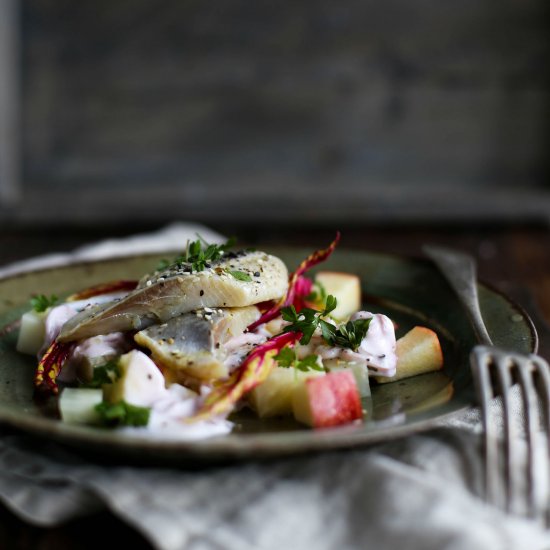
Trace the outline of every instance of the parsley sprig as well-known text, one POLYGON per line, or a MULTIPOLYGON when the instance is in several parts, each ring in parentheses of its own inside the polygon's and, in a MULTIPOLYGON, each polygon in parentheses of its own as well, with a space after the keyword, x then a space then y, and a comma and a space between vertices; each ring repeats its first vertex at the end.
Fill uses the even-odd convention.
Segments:
POLYGON ((371 319, 367 319, 358 319, 353 321, 349 321, 345 324, 341 325, 337 328, 332 326, 332 334, 328 339, 323 335, 329 344, 343 348, 348 348, 356 352, 368 331, 370 325, 371 319))
POLYGON ((318 356, 313 354, 307 356, 303 359, 298 359, 295 350, 289 347, 284 347, 274 358, 278 363, 279 366, 285 368, 294 368, 298 371, 306 372, 310 370, 324 371, 324 368, 318 363, 318 356))
POLYGON ((326 303, 325 308, 321 311, 310 308, 304 308, 297 312, 293 305, 281 309, 283 320, 291 323, 283 329, 283 332, 298 332, 302 333, 301 344, 308 344, 317 328, 320 328, 323 339, 330 345, 350 349, 356 352, 367 333, 371 319, 359 319, 348 322, 338 327, 323 318, 327 316, 337 307, 337 299, 332 295, 326 296, 326 303))
POLYGON ((115 382, 120 378, 122 373, 117 361, 113 360, 94 368, 92 380, 85 385, 86 387, 93 388, 101 388, 103 385, 115 382))
POLYGON ((99 416, 101 423, 107 427, 130 426, 145 426, 148 424, 150 415, 150 408, 146 407, 141 407, 130 404, 124 401, 120 401, 115 403, 102 402, 96 405, 95 409, 99 416))
POLYGON ((251 276, 247 273, 242 271, 236 270, 227 270, 227 271, 231 276, 237 280, 243 281, 246 282, 251 282, 252 280, 251 276))
POLYGON ((282 308, 281 311, 283 320, 291 323, 283 329, 283 332, 299 332, 303 334, 299 342, 304 345, 309 343, 316 329, 320 327, 323 337, 330 337, 334 328, 332 324, 324 319, 331 312, 336 308, 337 300, 333 295, 328 295, 325 308, 321 311, 306 307, 297 312, 294 305, 282 308))
POLYGON ((36 312, 40 313, 46 311, 50 307, 56 304, 58 300, 57 296, 53 294, 49 297, 48 297, 43 294, 32 297, 30 301, 32 307, 36 312))
POLYGON ((173 267, 178 267, 189 266, 192 272, 202 271, 207 267, 209 263, 220 259, 227 251, 227 250, 235 245, 237 239, 231 238, 225 243, 220 245, 207 243, 199 234, 198 239, 194 241, 187 241, 185 252, 171 261, 163 259, 157 267, 157 271, 161 271, 173 267))

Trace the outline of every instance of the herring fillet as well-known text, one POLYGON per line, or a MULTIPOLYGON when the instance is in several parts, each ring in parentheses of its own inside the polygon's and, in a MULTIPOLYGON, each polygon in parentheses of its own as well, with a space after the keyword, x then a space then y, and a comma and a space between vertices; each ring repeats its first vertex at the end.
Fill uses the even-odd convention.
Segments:
POLYGON ((282 297, 286 292, 288 284, 288 274, 286 266, 279 258, 260 251, 250 252, 229 252, 220 259, 212 262, 202 271, 191 271, 190 264, 183 263, 151 274, 142 278, 137 288, 122 299, 85 309, 64 324, 58 337, 58 342, 68 342, 117 331, 140 330, 154 324, 164 322, 183 313, 207 307, 216 308, 243 307, 282 297), (241 280, 242 273, 251 280, 241 280))
POLYGON ((243 333, 246 327, 261 316, 258 308, 253 305, 241 308, 205 309, 179 315, 162 324, 154 325, 135 334, 134 339, 140 345, 150 350, 154 361, 170 371, 176 379, 182 374, 201 381, 208 382, 228 376, 228 367, 224 364, 227 354, 223 345, 230 339, 243 333))

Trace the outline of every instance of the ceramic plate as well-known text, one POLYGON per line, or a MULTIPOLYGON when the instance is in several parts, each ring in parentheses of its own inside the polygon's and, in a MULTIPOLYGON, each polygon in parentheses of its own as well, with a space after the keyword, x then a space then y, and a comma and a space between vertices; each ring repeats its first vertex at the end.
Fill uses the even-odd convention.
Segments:
MULTIPOLYGON (((281 456, 313 451, 347 448, 389 439, 432 427, 449 416, 460 412, 474 403, 474 395, 468 360, 469 352, 476 342, 471 324, 447 284, 429 261, 339 249, 322 268, 357 273, 361 276, 365 309, 387 313, 397 324, 398 337, 415 325, 430 326, 440 335, 446 364, 442 372, 426 374, 405 380, 373 387, 372 398, 364 401, 367 414, 364 424, 312 431, 288 419, 261 421, 245 411, 235 415, 236 428, 230 435, 193 442, 131 436, 99 428, 67 425, 55 418, 55 400, 45 407, 34 402, 32 380, 35 364, 33 358, 16 353, 17 320, 27 308, 31 295, 38 293, 64 295, 106 280, 137 278, 154 267, 165 254, 130 257, 90 263, 79 263, 59 268, 35 271, 0 280, 0 341, 0 421, 13 427, 72 446, 83 452, 114 461, 186 464, 281 456)), ((525 313, 504 296, 482 284, 479 290, 482 311, 494 343, 521 352, 536 351, 537 337, 533 325, 525 313)), ((269 248, 269 252, 279 255, 291 270, 312 251, 269 248)))

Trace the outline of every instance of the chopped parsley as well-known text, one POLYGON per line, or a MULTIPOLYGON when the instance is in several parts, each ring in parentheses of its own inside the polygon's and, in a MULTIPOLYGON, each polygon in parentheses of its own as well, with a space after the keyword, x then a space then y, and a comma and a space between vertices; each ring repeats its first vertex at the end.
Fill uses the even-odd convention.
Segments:
POLYGON ((323 318, 332 312, 337 307, 337 299, 331 295, 326 296, 326 303, 325 308, 321 311, 310 308, 304 308, 297 312, 293 305, 281 309, 283 320, 291 323, 283 329, 283 332, 301 332, 303 337, 299 340, 301 344, 308 344, 316 329, 320 328, 324 340, 330 345, 350 349, 356 352, 367 333, 371 319, 359 319, 351 321, 337 327, 323 318))
POLYGON ((306 372, 310 370, 324 371, 324 368, 319 364, 317 355, 310 355, 301 360, 297 358, 296 351, 289 347, 284 347, 274 358, 278 363, 279 366, 285 368, 294 368, 298 371, 306 372))
POLYGON ((331 325, 331 335, 327 338, 323 333, 323 336, 330 345, 344 348, 348 348, 356 352, 368 331, 370 325, 371 319, 368 319, 359 319, 345 323, 337 328, 331 325))
POLYGON ((173 262, 165 258, 160 260, 156 268, 157 271, 161 271, 165 270, 172 265, 173 262))
POLYGON ((32 297, 30 302, 33 309, 37 312, 43 312, 57 303, 58 299, 56 295, 52 294, 49 298, 43 294, 32 297))
POLYGON ((336 308, 337 301, 334 296, 330 295, 327 297, 325 309, 320 311, 310 308, 303 308, 298 313, 293 305, 288 306, 281 309, 283 320, 291 323, 284 328, 283 332, 301 332, 303 337, 299 340, 301 344, 308 344, 316 329, 320 326, 323 337, 332 335, 332 331, 335 327, 323 318, 336 308))
POLYGON ((102 424, 108 427, 131 426, 138 427, 148 425, 151 408, 145 407, 141 407, 130 404, 124 401, 120 401, 112 404, 105 402, 99 403, 94 407, 99 416, 102 424))
POLYGON ((95 367, 93 371, 93 379, 84 386, 92 388, 99 388, 106 384, 110 384, 117 381, 121 376, 121 371, 117 361, 113 360, 99 366, 95 367))
POLYGON ((221 245, 208 243, 198 234, 198 239, 194 241, 187 241, 185 252, 171 261, 164 259, 160 261, 157 267, 157 271, 161 271, 173 267, 183 267, 184 265, 190 267, 191 271, 197 272, 202 271, 209 266, 209 263, 220 259, 226 253, 228 249, 234 246, 236 242, 235 238, 228 239, 226 243, 221 245))
POLYGON ((228 270, 228 273, 233 276, 237 280, 246 282, 250 282, 253 280, 252 279, 249 274, 245 272, 236 270, 228 270))

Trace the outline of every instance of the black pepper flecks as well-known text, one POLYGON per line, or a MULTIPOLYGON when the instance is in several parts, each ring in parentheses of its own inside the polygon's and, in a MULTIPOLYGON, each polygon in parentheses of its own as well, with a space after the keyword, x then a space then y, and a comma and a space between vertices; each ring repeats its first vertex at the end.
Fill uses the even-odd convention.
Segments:
POLYGON ((261 272, 257 271, 254 273, 254 277, 260 277, 260 273, 261 272))
POLYGON ((199 295, 202 296, 204 295, 204 290, 201 289, 199 295))

